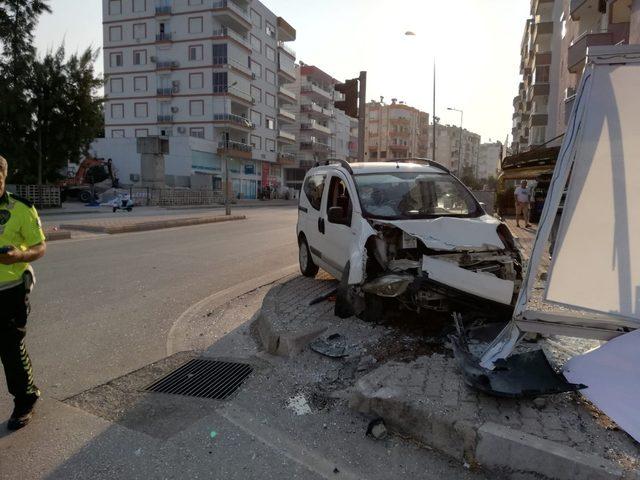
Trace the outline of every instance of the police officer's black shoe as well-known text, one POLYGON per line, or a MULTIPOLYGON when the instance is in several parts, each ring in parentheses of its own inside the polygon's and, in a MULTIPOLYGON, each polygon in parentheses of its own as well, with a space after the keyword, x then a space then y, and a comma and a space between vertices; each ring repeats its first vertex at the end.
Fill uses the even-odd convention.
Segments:
POLYGON ((34 394, 20 401, 16 400, 14 410, 7 424, 8 430, 15 431, 20 429, 27 425, 31 420, 36 402, 39 398, 39 394, 34 394))

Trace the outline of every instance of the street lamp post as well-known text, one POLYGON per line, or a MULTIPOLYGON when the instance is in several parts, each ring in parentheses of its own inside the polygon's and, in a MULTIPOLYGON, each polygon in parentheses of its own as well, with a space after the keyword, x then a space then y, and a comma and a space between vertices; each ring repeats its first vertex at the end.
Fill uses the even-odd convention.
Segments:
POLYGON ((463 110, 449 107, 446 109, 450 111, 455 111, 459 113, 461 117, 460 122, 459 149, 458 153, 459 153, 457 173, 459 178, 461 176, 462 156, 462 151, 463 129, 463 110))
MULTIPOLYGON (((229 185, 229 161, 228 154, 227 150, 229 145, 229 137, 230 135, 228 127, 224 135, 223 149, 224 169, 224 191, 225 213, 226 217, 231 215, 231 203, 229 197, 230 190, 229 185)), ((224 116, 223 120, 227 123, 227 98, 224 98, 224 116)), ((227 86, 227 94, 229 88, 233 88, 237 84, 237 80, 231 84, 232 85, 227 86)))

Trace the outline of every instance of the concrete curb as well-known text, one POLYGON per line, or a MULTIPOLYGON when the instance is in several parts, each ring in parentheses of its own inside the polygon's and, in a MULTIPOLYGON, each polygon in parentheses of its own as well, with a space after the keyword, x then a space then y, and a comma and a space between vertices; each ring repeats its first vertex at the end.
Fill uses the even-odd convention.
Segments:
POLYGON ((230 216, 199 217, 149 221, 137 223, 120 225, 106 225, 76 224, 61 224, 60 228, 64 229, 84 231, 94 233, 118 234, 123 233, 138 232, 169 228, 181 227, 247 219, 245 215, 233 215, 230 216))
POLYGON ((255 321, 260 338, 266 351, 271 354, 288 357, 292 357, 298 354, 303 350, 305 346, 326 331, 327 326, 320 326, 292 331, 277 328, 278 309, 278 294, 284 287, 284 285, 278 285, 270 290, 264 298, 262 307, 257 316, 255 321))
POLYGON ((611 461, 596 455, 585 454, 576 449, 505 426, 491 422, 475 425, 435 409, 425 415, 423 406, 403 401, 399 391, 389 388, 378 388, 373 396, 364 395, 362 391, 376 386, 364 386, 360 379, 350 398, 350 407, 361 413, 382 417, 391 429, 401 434, 409 436, 459 461, 482 466, 490 470, 537 474, 548 478, 562 480, 586 479, 591 480, 640 480, 640 474, 623 470, 611 461))
POLYGON ((58 230, 54 231, 46 231, 45 233, 46 241, 49 242, 60 240, 64 240, 72 238, 71 237, 71 233, 70 231, 62 230, 58 230))

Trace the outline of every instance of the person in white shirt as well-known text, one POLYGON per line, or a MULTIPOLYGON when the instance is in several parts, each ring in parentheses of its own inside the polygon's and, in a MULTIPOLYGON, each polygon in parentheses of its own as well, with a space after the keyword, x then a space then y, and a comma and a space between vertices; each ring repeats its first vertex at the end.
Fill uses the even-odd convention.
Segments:
POLYGON ((516 223, 517 227, 520 227, 519 221, 522 214, 525 224, 525 228, 531 227, 529 222, 530 202, 530 198, 531 194, 529 189, 527 186, 528 184, 526 180, 522 180, 520 186, 516 188, 514 192, 516 212, 516 223))

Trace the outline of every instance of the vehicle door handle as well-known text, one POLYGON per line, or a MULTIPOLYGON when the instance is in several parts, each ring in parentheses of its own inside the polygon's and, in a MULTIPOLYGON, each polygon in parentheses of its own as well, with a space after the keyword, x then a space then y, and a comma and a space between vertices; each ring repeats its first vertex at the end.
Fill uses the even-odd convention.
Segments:
POLYGON ((319 218, 318 221, 318 229, 320 233, 324 234, 325 232, 325 223, 323 218, 319 218))

